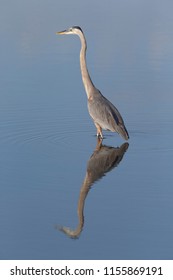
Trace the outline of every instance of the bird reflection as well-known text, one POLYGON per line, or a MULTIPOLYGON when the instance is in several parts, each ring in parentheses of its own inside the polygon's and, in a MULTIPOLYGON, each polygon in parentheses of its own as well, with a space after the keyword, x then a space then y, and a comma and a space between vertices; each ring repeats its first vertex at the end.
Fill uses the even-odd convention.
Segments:
POLYGON ((89 160, 87 165, 87 169, 86 173, 80 192, 78 203, 77 214, 78 212, 78 225, 75 230, 62 226, 57 228, 71 238, 78 238, 80 234, 82 231, 84 224, 84 207, 86 198, 89 191, 92 185, 97 181, 103 177, 106 173, 110 171, 118 165, 122 159, 129 146, 127 142, 123 144, 119 147, 109 147, 111 146, 102 145, 102 141, 101 139, 97 139, 97 144, 95 149, 89 160))

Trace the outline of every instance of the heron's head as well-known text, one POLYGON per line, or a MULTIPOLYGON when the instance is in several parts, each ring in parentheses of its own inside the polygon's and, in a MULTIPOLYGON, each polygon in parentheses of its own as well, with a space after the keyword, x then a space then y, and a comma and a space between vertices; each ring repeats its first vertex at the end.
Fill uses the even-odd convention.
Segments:
POLYGON ((72 26, 74 27, 70 27, 69 29, 63 31, 57 32, 55 33, 59 35, 68 34, 66 35, 71 34, 75 34, 79 36, 80 36, 81 32, 83 35, 83 33, 82 29, 78 26, 72 26))

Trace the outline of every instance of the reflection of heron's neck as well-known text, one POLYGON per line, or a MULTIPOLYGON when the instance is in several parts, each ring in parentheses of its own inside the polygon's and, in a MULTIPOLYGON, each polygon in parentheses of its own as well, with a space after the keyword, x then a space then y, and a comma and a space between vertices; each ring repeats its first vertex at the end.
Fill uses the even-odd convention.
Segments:
POLYGON ((87 173, 83 183, 82 188, 81 187, 78 203, 78 221, 79 219, 78 228, 79 232, 81 232, 84 224, 84 210, 85 200, 87 195, 90 188, 90 187, 88 180, 88 175, 87 173))
POLYGON ((88 177, 88 173, 87 173, 85 178, 81 189, 80 192, 78 203, 78 207, 77 211, 78 215, 78 225, 75 230, 65 227, 61 227, 60 230, 62 231, 70 237, 73 238, 78 238, 83 228, 84 222, 84 210, 85 200, 91 185, 91 182, 88 177))
POLYGON ((81 73, 83 82, 87 95, 88 99, 91 97, 91 91, 95 88, 90 77, 87 67, 86 62, 86 51, 87 47, 86 40, 83 34, 81 33, 79 37, 80 37, 81 43, 80 60, 81 73))

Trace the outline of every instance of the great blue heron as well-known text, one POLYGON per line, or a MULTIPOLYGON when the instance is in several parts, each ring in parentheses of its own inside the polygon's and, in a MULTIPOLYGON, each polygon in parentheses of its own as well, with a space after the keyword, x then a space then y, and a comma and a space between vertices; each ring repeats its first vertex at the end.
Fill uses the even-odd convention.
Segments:
POLYGON ((75 34, 79 36, 81 41, 80 62, 81 71, 83 83, 85 88, 88 100, 88 110, 90 115, 93 120, 97 130, 97 137, 103 138, 102 129, 107 130, 119 133, 126 141, 129 137, 129 136, 123 120, 119 112, 115 106, 101 94, 101 93, 94 85, 91 79, 87 68, 86 61, 86 53, 87 45, 85 37, 83 32, 81 28, 77 26, 75 26, 66 30, 55 33, 58 34, 75 34))

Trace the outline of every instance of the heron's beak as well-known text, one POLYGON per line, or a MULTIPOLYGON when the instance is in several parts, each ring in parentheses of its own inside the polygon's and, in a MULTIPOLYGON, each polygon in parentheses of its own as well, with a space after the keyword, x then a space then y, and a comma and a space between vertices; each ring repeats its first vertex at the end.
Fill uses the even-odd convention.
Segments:
POLYGON ((56 32, 56 35, 61 35, 66 34, 67 30, 63 30, 65 31, 56 32))

